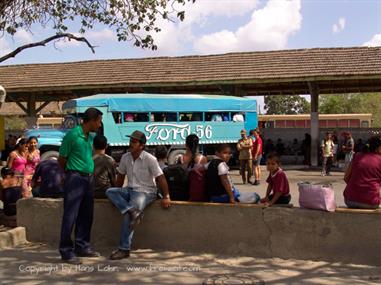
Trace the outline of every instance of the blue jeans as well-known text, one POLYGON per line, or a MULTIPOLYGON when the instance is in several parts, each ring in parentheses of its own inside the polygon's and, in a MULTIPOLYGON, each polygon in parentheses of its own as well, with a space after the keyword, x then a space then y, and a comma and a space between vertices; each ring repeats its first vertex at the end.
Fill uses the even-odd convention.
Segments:
POLYGON ((127 187, 125 188, 111 188, 106 191, 106 195, 112 203, 116 206, 123 216, 123 219, 120 238, 119 249, 126 250, 130 250, 133 232, 130 228, 130 215, 126 212, 132 208, 134 208, 142 211, 151 203, 156 200, 156 193, 151 193, 135 191, 131 188, 127 187))
MULTIPOLYGON (((216 196, 212 196, 210 197, 210 201, 214 203, 228 203, 230 202, 230 198, 228 194, 223 194, 225 195, 216 196)), ((237 203, 239 201, 238 198, 240 195, 239 191, 235 188, 234 187, 232 191, 233 193, 234 199, 237 203)))
POLYGON ((66 177, 64 187, 64 210, 62 220, 59 250, 63 259, 71 259, 74 255, 74 251, 83 252, 90 250, 90 237, 93 218, 94 199, 93 198, 93 176, 84 176, 79 173, 74 171, 69 171, 66 177), (71 236, 74 225, 75 239, 74 248, 71 236))

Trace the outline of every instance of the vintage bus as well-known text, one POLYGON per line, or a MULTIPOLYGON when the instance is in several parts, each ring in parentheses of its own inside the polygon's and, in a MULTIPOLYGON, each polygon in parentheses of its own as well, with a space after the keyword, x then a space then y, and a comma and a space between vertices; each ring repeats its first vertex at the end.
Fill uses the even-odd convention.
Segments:
POLYGON ((143 94, 100 94, 96 95, 69 100, 63 104, 63 112, 67 114, 60 130, 29 130, 25 136, 36 135, 39 139, 39 147, 42 154, 42 159, 57 157, 60 144, 65 133, 79 123, 81 116, 88 107, 95 107, 103 113, 103 123, 101 131, 108 139, 110 154, 118 160, 129 144, 129 135, 135 130, 140 130, 146 134, 148 151, 158 145, 165 145, 168 149, 168 163, 173 163, 178 155, 185 151, 184 143, 187 136, 192 133, 198 135, 204 154, 211 154, 215 150, 210 146, 222 143, 236 143, 240 136, 241 129, 251 130, 258 126, 257 109, 256 100, 247 98, 213 95, 143 94))
MULTIPOLYGON (((319 128, 328 128, 332 129, 339 128, 370 128, 372 123, 372 114, 363 113, 365 114, 319 114, 319 128)), ((280 115, 259 115, 259 124, 260 128, 310 128, 310 114, 305 114, 289 115, 284 114, 280 115)))

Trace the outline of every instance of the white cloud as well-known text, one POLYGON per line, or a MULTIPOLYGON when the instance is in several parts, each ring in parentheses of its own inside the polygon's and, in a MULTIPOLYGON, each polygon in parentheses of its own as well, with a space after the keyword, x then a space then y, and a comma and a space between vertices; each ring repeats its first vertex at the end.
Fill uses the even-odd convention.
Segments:
POLYGON ((22 45, 27 44, 33 42, 33 39, 32 34, 23 29, 20 29, 22 30, 18 30, 15 34, 14 37, 17 42, 22 45))
POLYGON ((99 31, 88 31, 85 35, 85 37, 89 40, 91 40, 97 42, 109 41, 113 41, 117 40, 117 36, 116 35, 111 29, 105 28, 99 31))
POLYGON ((381 34, 375 34, 370 41, 364 43, 363 46, 373 47, 380 46, 381 46, 381 34))
POLYGON ((155 43, 158 47, 158 50, 154 52, 149 52, 150 55, 176 55, 182 54, 187 43, 192 42, 196 40, 193 30, 196 27, 205 27, 211 17, 219 17, 225 20, 232 17, 241 16, 251 12, 257 5, 259 1, 257 0, 198 0, 194 3, 187 2, 187 4, 174 7, 179 11, 185 10, 185 19, 183 22, 177 21, 172 21, 164 20, 159 18, 156 22, 157 26, 161 28, 161 32, 157 33, 152 33, 155 43))
POLYGON ((225 30, 207 35, 202 36, 194 45, 194 50, 201 54, 220 53, 238 51, 269 50, 280 49, 286 48, 288 37, 300 29, 302 20, 301 9, 301 0, 295 0, 285 1, 270 0, 264 8, 256 10, 252 13, 251 20, 245 25, 239 28, 234 32, 225 30))
POLYGON ((0 40, 0 56, 6 55, 7 54, 11 52, 12 50, 7 40, 3 37, 1 37, 0 40))
POLYGON ((333 34, 339 33, 340 32, 344 30, 346 23, 346 19, 344 17, 340 17, 342 18, 339 18, 338 23, 337 23, 332 26, 332 30, 333 34))

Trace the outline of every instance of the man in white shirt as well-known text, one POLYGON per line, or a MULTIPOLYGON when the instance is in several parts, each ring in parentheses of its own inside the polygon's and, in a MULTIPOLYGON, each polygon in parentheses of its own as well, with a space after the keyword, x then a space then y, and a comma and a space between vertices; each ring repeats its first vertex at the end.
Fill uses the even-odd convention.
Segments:
POLYGON ((134 131, 130 136, 129 152, 123 155, 117 170, 118 174, 116 184, 117 188, 111 188, 107 190, 106 195, 110 200, 119 210, 124 217, 122 225, 120 241, 118 249, 113 252, 110 257, 111 260, 117 260, 129 257, 134 227, 139 223, 143 216, 143 212, 144 208, 157 199, 157 191, 156 182, 165 196, 161 201, 163 209, 170 207, 170 199, 167 182, 163 173, 155 157, 144 150, 146 142, 146 136, 141 131, 134 131), (128 183, 127 187, 122 188, 126 174, 128 179, 128 183))

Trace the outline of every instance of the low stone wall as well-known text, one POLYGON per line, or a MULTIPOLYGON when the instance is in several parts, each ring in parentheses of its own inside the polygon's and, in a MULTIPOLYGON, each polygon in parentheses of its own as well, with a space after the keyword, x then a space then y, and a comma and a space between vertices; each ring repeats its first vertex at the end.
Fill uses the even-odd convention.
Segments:
MULTIPOLYGON (((206 252, 241 256, 290 258, 381 265, 381 211, 357 211, 346 210, 334 213, 294 208, 263 208, 257 205, 240 205, 176 202, 167 210, 162 209, 158 200, 146 209, 143 221, 136 231, 133 243, 134 248, 142 248, 194 252, 206 252)), ((26 227, 28 240, 48 243, 57 246, 59 241, 60 228, 62 213, 62 200, 46 199, 22 199, 17 202, 17 225, 26 227)), ((94 247, 116 247, 118 243, 121 223, 121 214, 106 200, 96 200, 92 235, 92 243, 94 247)))

